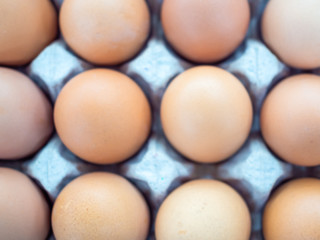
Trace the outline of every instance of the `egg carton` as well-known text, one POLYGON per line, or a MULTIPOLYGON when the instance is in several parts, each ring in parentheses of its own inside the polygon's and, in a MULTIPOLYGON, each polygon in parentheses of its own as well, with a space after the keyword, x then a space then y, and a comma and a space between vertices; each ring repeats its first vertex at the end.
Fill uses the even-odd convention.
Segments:
MULTIPOLYGON (((201 164, 190 161, 175 151, 165 138, 161 126, 159 112, 162 96, 169 82, 178 74, 195 65, 178 56, 168 44, 165 39, 161 25, 160 14, 162 0, 147 0, 152 14, 152 28, 150 36, 141 52, 131 60, 121 65, 111 68, 122 72, 130 77, 141 86, 148 98, 152 108, 153 116, 152 130, 147 141, 138 153, 123 163, 103 166, 88 163, 78 158, 67 149, 55 132, 44 147, 32 157, 17 161, 1 161, 0 166, 15 168, 31 176, 43 190, 47 196, 51 206, 63 187, 76 177, 88 172, 103 171, 117 173, 129 179, 144 195, 150 207, 151 213, 151 225, 148 239, 154 239, 154 222, 159 206, 170 192, 185 182, 193 179, 204 178, 216 179, 226 182, 236 189, 244 198, 250 209, 252 221, 252 229, 251 240, 262 240, 261 220, 264 206, 274 188, 287 179, 308 176, 320 178, 320 167, 309 168, 294 166, 283 161, 275 156, 266 145, 261 135, 259 121, 260 108, 266 95, 277 82, 286 77, 300 72, 281 63, 273 53, 263 43, 260 32, 260 18, 268 0, 250 0, 251 14, 250 26, 245 40, 232 56, 214 65, 232 73, 240 79, 249 93, 253 103, 254 111, 254 120, 250 135, 241 149, 226 161, 216 164, 201 164)), ((58 38, 41 52, 28 66, 16 69, 26 74, 45 92, 53 104, 64 85, 74 76, 86 70, 97 67, 86 62, 74 54, 68 47, 60 34, 58 38)), ((63 0, 55 0, 54 4, 59 12, 63 0)), ((48 239, 55 240, 52 232, 48 239)), ((320 68, 313 73, 320 75, 320 68)))

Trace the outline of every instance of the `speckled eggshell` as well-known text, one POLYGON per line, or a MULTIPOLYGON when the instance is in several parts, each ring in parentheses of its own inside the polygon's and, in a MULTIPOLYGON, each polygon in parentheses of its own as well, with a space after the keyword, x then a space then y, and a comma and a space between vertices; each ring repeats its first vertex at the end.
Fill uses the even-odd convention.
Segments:
POLYGON ((155 226, 156 240, 211 240, 215 239, 222 240, 249 240, 251 228, 251 221, 248 207, 240 195, 232 188, 222 182, 208 179, 206 180, 195 180, 187 183, 179 187, 168 196, 162 204, 157 214, 155 226))
POLYGON ((206 63, 219 61, 228 56, 239 46, 244 39, 249 25, 250 17, 250 10, 248 0, 164 0, 162 5, 161 16, 162 24, 166 38, 173 48, 184 57, 192 61, 206 63))
POLYGON ((65 0, 62 5, 60 15, 60 25, 63 36, 68 45, 81 57, 95 64, 102 65, 112 65, 121 63, 128 60, 138 53, 144 44, 148 36, 150 28, 150 15, 148 7, 145 0, 65 0))
POLYGON ((54 204, 52 215, 52 225, 54 234, 57 240, 78 240, 82 239, 107 240, 145 240, 147 236, 149 228, 149 209, 141 193, 129 182, 124 178, 115 174, 98 172, 84 175, 75 179, 65 187, 59 195, 54 204))
POLYGON ((266 98, 261 110, 261 129, 263 137, 270 148, 283 159, 290 163, 302 166, 313 166, 320 165, 320 94, 320 77, 312 74, 300 74, 282 80, 279 84, 274 87, 266 98))
POLYGON ((131 79, 122 73, 113 70, 101 69, 94 69, 82 73, 76 76, 67 83, 60 93, 55 104, 54 115, 55 126, 62 141, 73 153, 83 159, 93 163, 102 164, 108 164, 120 162, 125 160, 137 152, 146 140, 149 134, 151 125, 151 110, 147 99, 140 87, 131 79))
POLYGON ((320 179, 305 178, 303 179, 293 180, 283 185, 273 193, 265 208, 263 218, 263 231, 265 240, 315 240, 320 239, 320 179))
POLYGON ((281 60, 290 66, 303 69, 311 69, 320 67, 320 26, 319 21, 320 1, 316 0, 270 0, 268 3, 262 18, 262 26, 261 26, 263 38, 265 42, 278 56, 281 60))
POLYGON ((0 67, 0 159, 17 159, 29 156, 41 148, 46 142, 51 135, 53 130, 52 107, 50 103, 40 88, 25 75, 17 71, 8 68, 0 67))
POLYGON ((192 160, 204 163, 210 163, 222 161, 234 154, 240 148, 247 138, 251 128, 253 112, 250 98, 245 88, 242 84, 236 77, 224 70, 216 67, 208 66, 201 66, 189 69, 176 77, 169 85, 164 94, 161 105, 161 120, 164 132, 170 143, 182 154, 192 160))
POLYGON ((0 0, 0 65, 8 65, 12 66, 17 65, 22 65, 28 63, 38 55, 49 43, 53 41, 57 34, 58 26, 56 10, 50 0, 34 0, 30 1, 22 0, 0 0))
POLYGON ((50 211, 47 202, 42 193, 34 183, 25 175, 15 170, 1 167, 0 170, 0 187, 1 191, 0 198, 0 210, 1 214, 0 221, 0 235, 2 240, 44 240, 48 235, 50 227, 50 211))

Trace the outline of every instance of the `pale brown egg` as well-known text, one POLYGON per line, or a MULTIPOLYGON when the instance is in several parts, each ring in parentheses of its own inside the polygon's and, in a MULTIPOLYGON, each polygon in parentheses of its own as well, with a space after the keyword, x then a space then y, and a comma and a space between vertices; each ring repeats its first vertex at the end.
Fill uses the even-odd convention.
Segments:
POLYGON ((60 25, 62 33, 66 42, 78 55, 86 60, 99 65, 112 65, 121 63, 128 60, 138 53, 144 44, 148 36, 150 28, 150 16, 148 7, 145 0, 65 0, 62 5, 60 15, 60 25))
POLYGON ((51 135, 53 130, 52 111, 52 106, 46 97, 37 85, 30 79, 26 76, 18 71, 7 68, 0 67, 0 159, 19 159, 33 154, 43 146, 51 135))
POLYGON ((57 34, 57 14, 50 0, 34 0, 30 1, 22 0, 0 0, 0 65, 22 65, 28 63, 36 57, 49 43, 53 41, 57 34))
POLYGON ((0 187, 1 191, 0 198, 0 210, 1 214, 0 221, 0 238, 4 240, 16 240, 20 239, 27 240, 44 240, 48 235, 50 227, 50 213, 47 201, 38 187, 25 175, 15 170, 7 168, 0 168, 0 187))
POLYGON ((250 17, 250 8, 247 0, 208 0, 204 1, 194 0, 164 0, 161 13, 161 18, 162 24, 166 38, 175 50, 184 57, 192 61, 206 63, 219 61, 228 56, 239 46, 244 39, 249 25, 250 17))
POLYGON ((320 239, 320 179, 304 178, 291 181, 282 186, 273 193, 265 208, 263 218, 263 231, 265 240, 315 240, 320 239))
POLYGON ((54 120, 57 131, 63 143, 76 155, 83 159, 93 163, 102 164, 108 164, 120 162, 128 158, 138 151, 146 140, 149 134, 151 123, 151 110, 147 99, 140 87, 131 79, 122 73, 113 70, 101 69, 94 69, 82 73, 70 80, 62 90, 57 99, 54 111, 54 120))
POLYGON ((52 225, 54 234, 57 240, 77 240, 82 239, 107 240, 142 240, 146 239, 149 228, 149 210, 145 200, 141 194, 131 183, 121 176, 109 173, 96 172, 84 175, 75 179, 63 189, 55 201, 52 214, 52 225))
POLYGON ((290 77, 283 80, 277 85, 272 90, 267 97, 261 109, 261 128, 262 134, 266 142, 273 151, 283 159, 293 164, 304 166, 313 166, 320 165, 320 102, 320 76, 309 74, 302 74, 290 77))
POLYGON ((285 63, 292 67, 304 69, 310 69, 320 67, 320 26, 319 22, 320 2, 319 0, 270 0, 268 3, 262 18, 262 33, 264 41, 279 58, 285 63))
POLYGON ((216 67, 208 66, 201 66, 189 69, 176 77, 169 86, 164 94, 161 105, 161 120, 164 132, 170 143, 181 153, 190 159, 198 162, 209 163, 222 161, 234 154, 240 148, 247 138, 251 128, 253 112, 250 98, 245 88, 242 84, 236 77, 224 70, 216 67))
POLYGON ((156 240, 209 240, 213 239, 226 240, 249 240, 251 228, 251 220, 248 208, 241 196, 232 188, 226 184, 222 182, 214 180, 195 180, 187 183, 179 187, 170 194, 163 202, 159 210, 156 219, 155 228, 156 240))

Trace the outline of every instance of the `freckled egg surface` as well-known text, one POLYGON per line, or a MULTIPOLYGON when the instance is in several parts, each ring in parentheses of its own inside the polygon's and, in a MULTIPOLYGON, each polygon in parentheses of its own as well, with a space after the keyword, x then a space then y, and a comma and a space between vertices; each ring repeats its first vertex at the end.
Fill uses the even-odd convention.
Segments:
POLYGON ((301 74, 287 78, 283 80, 271 90, 264 103, 261 110, 261 128, 262 134, 266 142, 273 151, 282 158, 290 163, 303 166, 315 166, 320 164, 320 101, 320 76, 309 74, 301 74))
POLYGON ((62 5, 60 13, 60 25, 63 36, 68 45, 81 57, 95 64, 104 65, 112 65, 121 63, 133 57, 142 47, 148 37, 150 26, 150 16, 148 7, 145 0, 93 0, 89 1, 85 0, 65 0, 62 5))
POLYGON ((101 69, 94 69, 82 73, 76 76, 67 83, 59 95, 56 102, 54 112, 54 120, 57 131, 63 143, 76 155, 83 159, 93 163, 102 164, 108 164, 120 162, 128 158, 138 151, 146 140, 150 131, 151 121, 151 110, 147 99, 140 87, 131 79, 122 73, 113 70, 101 69))
POLYGON ((17 159, 29 156, 41 148, 46 142, 51 135, 53 130, 52 111, 52 107, 44 94, 31 79, 19 72, 8 68, 0 67, 0 159, 17 159))
POLYGON ((265 240, 293 240, 320 239, 320 179, 305 178, 303 179, 293 180, 281 186, 273 193, 264 210, 263 223, 263 231, 265 240))
POLYGON ((161 205, 156 218, 155 231, 157 240, 209 240, 213 239, 226 240, 248 240, 250 236, 251 226, 251 221, 248 207, 242 198, 233 188, 222 182, 214 180, 194 180, 179 187, 170 194, 161 205))
POLYGON ((189 69, 176 77, 170 84, 164 94, 161 105, 161 120, 164 132, 170 143, 181 153, 190 159, 198 162, 209 163, 223 161, 234 153, 240 148, 247 138, 251 128, 253 111, 250 98, 245 88, 236 77, 224 70, 216 67, 206 66, 201 66, 189 69))
POLYGON ((296 68, 309 69, 320 67, 320 26, 319 21, 320 1, 316 0, 271 0, 268 3, 262 18, 262 26, 261 26, 263 38, 265 42, 278 57, 288 65, 296 68))
POLYGON ((72 240, 87 239, 104 240, 108 239, 117 240, 142 240, 146 239, 149 228, 149 209, 141 193, 129 182, 124 177, 109 173, 96 172, 84 175, 75 179, 65 187, 59 195, 54 204, 52 215, 52 225, 54 234, 57 240, 72 240))
POLYGON ((221 60, 229 55, 238 47, 245 37, 249 25, 250 17, 250 8, 247 0, 164 0, 162 5, 161 16, 162 24, 166 38, 175 50, 184 57, 192 61, 206 63, 213 62, 221 60))
POLYGON ((20 0, 0 0, 0 65, 23 65, 29 62, 33 59, 52 41, 53 41, 57 34, 57 14, 50 0, 34 0, 30 1, 20 0))
POLYGON ((49 232, 50 224, 49 208, 46 200, 36 185, 25 175, 15 170, 7 168, 0 168, 0 187, 1 191, 0 198, 0 210, 1 214, 0 221, 0 233, 1 239, 8 240, 16 240, 20 239, 29 240, 45 240, 49 232))

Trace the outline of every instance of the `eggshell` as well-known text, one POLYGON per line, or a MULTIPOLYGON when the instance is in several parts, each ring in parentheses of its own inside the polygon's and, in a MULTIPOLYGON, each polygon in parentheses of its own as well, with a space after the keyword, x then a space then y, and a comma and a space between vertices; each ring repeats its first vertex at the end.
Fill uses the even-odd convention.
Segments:
POLYGON ((52 107, 43 92, 25 75, 15 70, 12 70, 8 68, 0 67, 0 159, 17 159, 22 158, 34 153, 43 146, 51 135, 53 130, 52 111, 52 107))
POLYGON ((8 240, 17 240, 21 239, 26 240, 44 240, 48 236, 50 225, 49 208, 45 198, 41 192, 33 182, 25 175, 15 170, 7 168, 0 168, 0 187, 1 191, 0 198, 0 210, 1 214, 0 221, 0 233, 1 239, 8 240))
POLYGON ((113 70, 101 69, 95 69, 84 72, 78 75, 68 82, 59 95, 55 105, 54 114, 55 125, 58 133, 64 144, 75 154, 81 158, 90 162, 100 164, 107 164, 119 162, 127 159, 139 150, 147 138, 150 130, 151 122, 151 110, 147 99, 140 87, 131 79, 122 73, 113 70))
POLYGON ((104 240, 108 239, 113 240, 141 240, 146 239, 149 228, 149 211, 145 200, 137 189, 123 177, 109 173, 96 172, 84 175, 74 180, 65 187, 59 195, 54 205, 52 215, 52 225, 54 234, 57 240, 76 240, 85 239, 104 240))
POLYGON ((243 199, 236 191, 226 184, 220 181, 208 180, 195 180, 187 183, 174 190, 165 200, 162 204, 157 214, 155 226, 156 240, 210 240, 214 239, 225 240, 248 240, 250 236, 251 222, 249 211, 247 206, 243 199))
POLYGON ((285 79, 275 86, 266 98, 261 110, 261 130, 264 138, 269 147, 278 155, 285 160, 293 164, 304 166, 315 166, 320 164, 320 107, 320 76, 309 74, 299 74, 285 79))
POLYGON ((281 60, 290 66, 303 69, 310 69, 320 67, 320 26, 319 21, 320 1, 316 0, 270 0, 263 15, 262 22, 262 34, 265 42, 278 56, 281 60))
POLYGON ((161 18, 162 24, 166 38, 175 50, 184 57, 192 61, 206 63, 219 61, 228 56, 237 48, 244 39, 249 25, 250 17, 250 8, 247 0, 208 0, 204 1, 194 0, 164 0, 161 13, 161 18))
POLYGON ((147 4, 144 0, 65 0, 62 5, 60 13, 60 27, 65 40, 70 47, 81 57, 95 64, 104 65, 112 65, 121 63, 133 57, 142 47, 148 37, 150 26, 150 16, 147 4))
POLYGON ((216 67, 206 66, 201 66, 192 68, 177 76, 168 87, 164 94, 161 105, 161 120, 164 132, 171 144, 181 153, 190 159, 198 162, 209 163, 221 161, 229 157, 233 154, 240 148, 247 138, 251 128, 253 111, 250 98, 245 88, 236 77, 224 70, 216 67))
POLYGON ((268 202, 264 211, 263 222, 263 231, 265 240, 307 240, 320 239, 320 179, 305 178, 303 179, 293 180, 283 185, 273 194, 268 202))
POLYGON ((53 41, 57 34, 57 14, 50 0, 34 0, 30 1, 22 0, 0 0, 0 65, 22 65, 28 63, 38 55, 49 43, 53 41))

